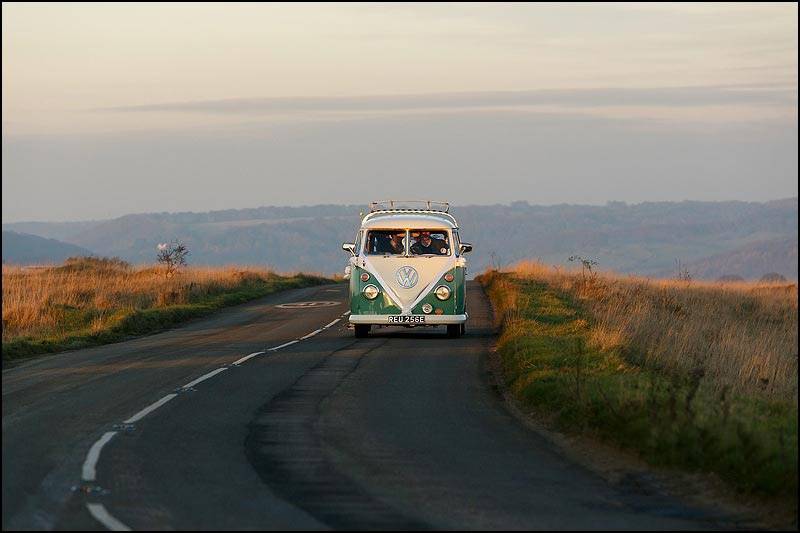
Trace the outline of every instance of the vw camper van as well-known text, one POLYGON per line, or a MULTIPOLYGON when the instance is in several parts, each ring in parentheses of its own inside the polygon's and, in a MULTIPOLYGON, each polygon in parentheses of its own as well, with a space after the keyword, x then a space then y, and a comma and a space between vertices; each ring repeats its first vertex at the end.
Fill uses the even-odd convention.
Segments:
POLYGON ((353 325, 356 337, 367 337, 372 327, 398 326, 415 327, 445 325, 449 337, 457 337, 463 334, 468 316, 466 305, 466 261, 464 255, 473 249, 470 244, 461 242, 457 220, 449 212, 449 203, 426 201, 384 201, 371 203, 369 212, 363 216, 354 243, 343 243, 342 248, 351 254, 345 273, 350 285, 350 308, 349 321, 353 325))

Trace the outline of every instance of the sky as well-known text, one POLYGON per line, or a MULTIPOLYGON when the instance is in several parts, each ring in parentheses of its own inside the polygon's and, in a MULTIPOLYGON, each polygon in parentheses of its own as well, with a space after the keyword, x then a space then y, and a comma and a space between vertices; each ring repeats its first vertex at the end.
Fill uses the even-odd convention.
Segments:
POLYGON ((351 204, 386 198, 445 199, 457 204, 505 203, 521 199, 536 204, 706 200, 762 201, 797 196, 797 4, 149 4, 50 4, 2 3, 2 221, 100 219, 141 212, 196 211, 276 205, 351 204))

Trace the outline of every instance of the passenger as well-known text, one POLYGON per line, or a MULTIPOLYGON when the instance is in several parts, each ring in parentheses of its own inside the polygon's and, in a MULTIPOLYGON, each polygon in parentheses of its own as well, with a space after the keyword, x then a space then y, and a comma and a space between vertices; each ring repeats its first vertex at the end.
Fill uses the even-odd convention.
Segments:
POLYGON ((379 253, 399 255, 404 253, 405 249, 403 239, 405 236, 405 232, 399 232, 393 233, 388 238, 384 235, 379 234, 375 236, 379 239, 376 244, 376 252, 379 253))
POLYGON ((427 254, 438 255, 447 255, 449 249, 447 244, 444 240, 431 238, 430 231, 421 231, 415 243, 411 247, 412 254, 419 255, 427 254))

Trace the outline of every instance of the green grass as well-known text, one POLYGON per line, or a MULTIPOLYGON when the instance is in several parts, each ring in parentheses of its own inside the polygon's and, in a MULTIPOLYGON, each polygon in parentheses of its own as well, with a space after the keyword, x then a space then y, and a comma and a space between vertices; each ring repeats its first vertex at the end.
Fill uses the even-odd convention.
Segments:
POLYGON ((643 360, 624 347, 606 351, 592 348, 588 341, 592 319, 569 294, 563 293, 543 281, 524 279, 508 274, 490 272, 478 277, 504 318, 498 348, 506 387, 524 407, 544 415, 557 429, 590 435, 635 452, 652 464, 715 473, 742 493, 792 499, 797 496, 797 403, 769 400, 751 395, 733 395, 710 385, 702 374, 682 374, 655 368, 646 368, 634 362, 643 360))
POLYGON ((115 309, 111 316, 106 316, 103 329, 92 332, 91 323, 100 314, 97 309, 60 305, 59 333, 36 338, 22 337, 2 343, 2 357, 4 362, 12 362, 36 355, 83 348, 117 342, 136 336, 155 333, 173 327, 189 320, 208 315, 222 308, 244 303, 279 291, 331 282, 332 280, 316 276, 300 274, 289 277, 273 275, 267 278, 246 277, 235 287, 199 297, 189 303, 139 309, 115 309))

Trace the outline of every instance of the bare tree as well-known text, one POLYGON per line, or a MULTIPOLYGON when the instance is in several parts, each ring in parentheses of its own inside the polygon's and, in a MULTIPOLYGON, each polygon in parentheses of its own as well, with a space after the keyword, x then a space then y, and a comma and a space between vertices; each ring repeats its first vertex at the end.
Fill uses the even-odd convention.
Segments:
POLYGON ((490 257, 491 263, 493 270, 498 271, 500 270, 502 262, 500 257, 495 251, 491 251, 490 253, 490 257))
POLYGON ((186 257, 190 254, 187 248, 180 240, 176 239, 169 243, 160 243, 157 247, 158 252, 157 261, 165 266, 165 277, 170 278, 180 267, 187 266, 186 257))
POLYGON ((681 259, 675 259, 677 270, 677 279, 689 283, 692 281, 692 277, 687 267, 679 260, 681 259))
POLYGON ((576 261, 580 261, 582 268, 582 278, 586 279, 586 273, 587 271, 591 277, 593 274, 592 267, 598 265, 598 261, 591 259, 587 259, 577 255, 573 255, 567 259, 571 262, 576 261))

